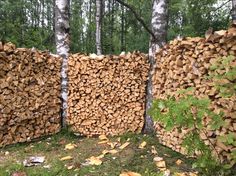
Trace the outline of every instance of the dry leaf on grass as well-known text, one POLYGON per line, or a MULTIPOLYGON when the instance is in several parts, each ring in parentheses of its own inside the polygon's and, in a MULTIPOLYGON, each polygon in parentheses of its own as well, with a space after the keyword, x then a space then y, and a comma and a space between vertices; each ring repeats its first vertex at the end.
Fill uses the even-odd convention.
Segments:
POLYGON ((155 155, 157 154, 157 152, 155 146, 151 146, 152 150, 151 148, 151 153, 155 155))
POLYGON ((141 176, 141 174, 129 171, 130 172, 124 172, 119 175, 121 176, 141 176))
POLYGON ((107 144, 113 149, 114 148, 119 144, 116 142, 108 142, 107 144))
POLYGON ((100 135, 99 138, 101 140, 107 140, 109 139, 105 136, 107 135, 100 135))
POLYGON ((130 144, 130 142, 126 142, 120 146, 119 149, 123 150, 125 148, 130 144))
POLYGON ((113 150, 109 150, 108 153, 113 154, 119 153, 118 152, 118 151, 114 149, 113 150))
POLYGON ((71 156, 66 156, 59 159, 62 161, 64 161, 73 159, 73 157, 71 156))
POLYGON ((103 141, 99 141, 98 144, 106 144, 110 141, 109 140, 105 140, 103 141))
POLYGON ((102 164, 102 160, 101 162, 100 158, 92 156, 93 157, 88 158, 87 160, 89 165, 101 165, 102 164))
POLYGON ((143 149, 147 144, 144 140, 139 146, 138 148, 141 149, 143 149))
POLYGON ((176 159, 176 163, 175 161, 176 165, 180 166, 178 165, 182 164, 183 161, 179 159, 177 161, 176 159))
POLYGON ((159 170, 160 169, 162 171, 166 170, 166 164, 163 158, 159 157, 156 157, 153 159, 155 163, 159 170))
POLYGON ((65 146, 65 150, 71 150, 75 148, 76 147, 78 146, 75 144, 70 143, 65 146))

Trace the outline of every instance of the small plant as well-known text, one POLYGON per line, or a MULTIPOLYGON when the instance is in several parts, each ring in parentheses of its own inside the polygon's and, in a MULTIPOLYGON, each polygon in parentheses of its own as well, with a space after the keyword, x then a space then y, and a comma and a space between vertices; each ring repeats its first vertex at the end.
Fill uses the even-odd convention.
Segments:
POLYGON ((226 98, 231 97, 234 95, 236 95, 236 60, 235 56, 228 56, 226 57, 221 58, 217 59, 212 65, 211 64, 209 77, 211 80, 212 78, 215 85, 215 86, 220 93, 221 96, 226 98))
MULTIPOLYGON (((219 160, 212 155, 211 149, 215 150, 213 143, 209 148, 200 137, 200 133, 204 133, 207 139, 207 137, 203 124, 203 120, 206 116, 211 119, 210 125, 213 130, 219 129, 224 123, 222 119, 222 114, 216 114, 208 108, 211 101, 208 99, 199 99, 188 93, 189 89, 181 92, 183 96, 178 100, 170 96, 167 100, 155 100, 152 107, 149 112, 152 117, 156 120, 164 125, 165 130, 169 131, 176 127, 179 131, 184 128, 192 129, 184 139, 182 144, 186 149, 188 154, 193 155, 196 151, 200 154, 197 158, 193 166, 198 168, 205 175, 211 175, 216 172, 219 173, 221 169, 220 165, 219 160)), ((210 139, 208 143, 211 143, 210 139)), ((217 151, 214 152, 217 154, 217 151)))

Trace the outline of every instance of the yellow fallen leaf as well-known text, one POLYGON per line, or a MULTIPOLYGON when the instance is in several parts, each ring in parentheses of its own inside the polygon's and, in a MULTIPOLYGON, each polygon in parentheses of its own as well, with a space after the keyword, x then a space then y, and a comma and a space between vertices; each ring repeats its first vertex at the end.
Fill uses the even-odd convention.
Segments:
POLYGON ((163 172, 163 168, 165 171, 166 167, 166 164, 163 158, 159 157, 156 157, 153 159, 156 165, 160 170, 161 168, 163 172))
POLYGON ((100 159, 104 158, 105 154, 102 154, 96 157, 99 159, 100 159))
POLYGON ((121 149, 121 150, 127 147, 130 143, 131 142, 126 142, 120 146, 119 149, 121 149))
POLYGON ((68 171, 69 170, 73 169, 73 165, 68 165, 70 166, 67 166, 68 171))
POLYGON ((107 135, 100 135, 99 138, 101 140, 107 140, 109 139, 105 136, 107 135))
POLYGON ((117 140, 120 144, 121 141, 121 138, 119 137, 118 136, 117 140))
POLYGON ((91 157, 88 159, 86 160, 88 160, 90 165, 101 165, 102 164, 102 160, 101 162, 100 158, 92 156, 93 157, 91 157))
POLYGON ((177 164, 175 165, 180 165, 183 161, 179 159, 178 160, 177 159, 175 163, 177 164))
POLYGON ((155 162, 156 166, 160 169, 162 168, 166 168, 166 164, 165 161, 157 161, 159 162, 155 162))
POLYGON ((184 173, 175 173, 174 176, 188 176, 184 173))
POLYGON ((133 172, 129 172, 131 171, 127 172, 124 172, 119 175, 121 176, 141 176, 141 174, 133 172))
POLYGON ((104 155, 110 152, 107 150, 103 150, 102 153, 104 155))
POLYGON ((147 144, 144 140, 139 146, 138 148, 141 149, 143 149, 147 144))
POLYGON ((65 150, 71 150, 75 148, 76 147, 78 146, 75 144, 70 143, 65 146, 65 150))
POLYGON ((118 151, 114 149, 113 150, 109 150, 108 153, 113 154, 119 153, 118 152, 118 151))
POLYGON ((155 146, 151 146, 152 150, 151 148, 151 153, 155 155, 157 154, 157 152, 155 146))
POLYGON ((61 161, 70 160, 74 158, 71 156, 68 156, 60 158, 61 161))
POLYGON ((110 145, 110 146, 112 149, 115 148, 118 143, 116 142, 109 142, 106 144, 110 145))
POLYGON ((110 141, 108 140, 102 140, 104 141, 99 141, 98 144, 106 144, 110 141))

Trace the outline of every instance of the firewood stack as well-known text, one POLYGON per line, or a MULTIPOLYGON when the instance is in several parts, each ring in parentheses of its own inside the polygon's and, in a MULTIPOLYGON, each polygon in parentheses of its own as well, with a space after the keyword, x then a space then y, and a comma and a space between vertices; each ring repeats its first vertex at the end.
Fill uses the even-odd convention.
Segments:
POLYGON ((113 135, 122 134, 129 131, 134 132, 141 132, 144 124, 145 98, 145 90, 149 67, 148 60, 146 56, 137 52, 136 52, 125 55, 115 56, 97 56, 93 54, 89 56, 81 54, 74 54, 69 57, 69 91, 68 102, 67 121, 72 130, 73 131, 82 135, 89 136, 95 136, 100 134, 113 135))
MULTIPOLYGON (((194 93, 196 97, 202 98, 207 97, 213 101, 210 108, 217 113, 224 111, 224 120, 227 125, 215 131, 210 130, 208 123, 210 119, 206 118, 203 123, 204 123, 207 137, 203 132, 200 137, 206 141, 204 142, 212 148, 211 144, 213 144, 218 154, 220 154, 220 160, 231 160, 231 152, 236 149, 232 144, 227 146, 218 139, 219 136, 223 136, 231 133, 236 134, 236 98, 235 93, 233 96, 226 98, 222 97, 217 89, 213 80, 206 79, 212 72, 210 68, 219 58, 230 55, 234 56, 234 58, 232 66, 236 67, 236 28, 229 28, 228 30, 224 30, 211 33, 206 33, 206 38, 192 38, 176 39, 172 41, 157 53, 156 58, 156 67, 153 76, 153 91, 155 99, 165 99, 169 96, 174 96, 177 100, 180 96, 178 91, 190 87, 194 87, 195 89, 194 93), (209 142, 206 138, 210 138, 209 142)), ((183 137, 188 133, 189 129, 183 129, 180 134, 176 129, 170 132, 164 131, 162 124, 156 123, 156 131, 161 142, 165 145, 181 153, 185 154, 185 149, 181 147, 183 137)), ((236 74, 234 80, 224 80, 222 81, 231 82, 236 81, 236 74)), ((219 74, 224 74, 228 70, 221 70, 219 74)))
POLYGON ((0 41, 0 147, 10 144, 19 142, 30 141, 31 139, 58 132, 60 129, 60 105, 61 107, 60 94, 61 89, 60 82, 60 75, 61 59, 52 56, 47 52, 43 52, 33 49, 17 48, 11 43, 4 44, 0 41))

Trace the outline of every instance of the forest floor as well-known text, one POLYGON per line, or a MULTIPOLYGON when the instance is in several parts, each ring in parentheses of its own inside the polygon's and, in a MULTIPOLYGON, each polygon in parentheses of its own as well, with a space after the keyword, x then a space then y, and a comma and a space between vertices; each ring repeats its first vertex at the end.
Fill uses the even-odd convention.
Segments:
POLYGON ((158 139, 154 136, 130 134, 128 134, 118 137, 113 137, 109 138, 109 142, 103 135, 103 140, 96 138, 86 138, 78 137, 65 130, 57 134, 33 142, 13 145, 2 148, 0 148, 0 176, 7 176, 12 175, 17 176, 77 176, 118 176, 122 173, 130 171, 137 173, 143 176, 162 176, 163 174, 153 160, 156 156, 163 158, 167 169, 174 175, 180 175, 184 172, 192 172, 191 167, 192 160, 186 158, 182 155, 171 150, 158 143, 158 139), (24 166, 23 161, 33 156, 41 156, 46 157, 44 161, 38 165, 28 167, 24 166), (106 151, 112 151, 109 153, 106 151), (89 158, 91 160, 85 160, 89 158))

